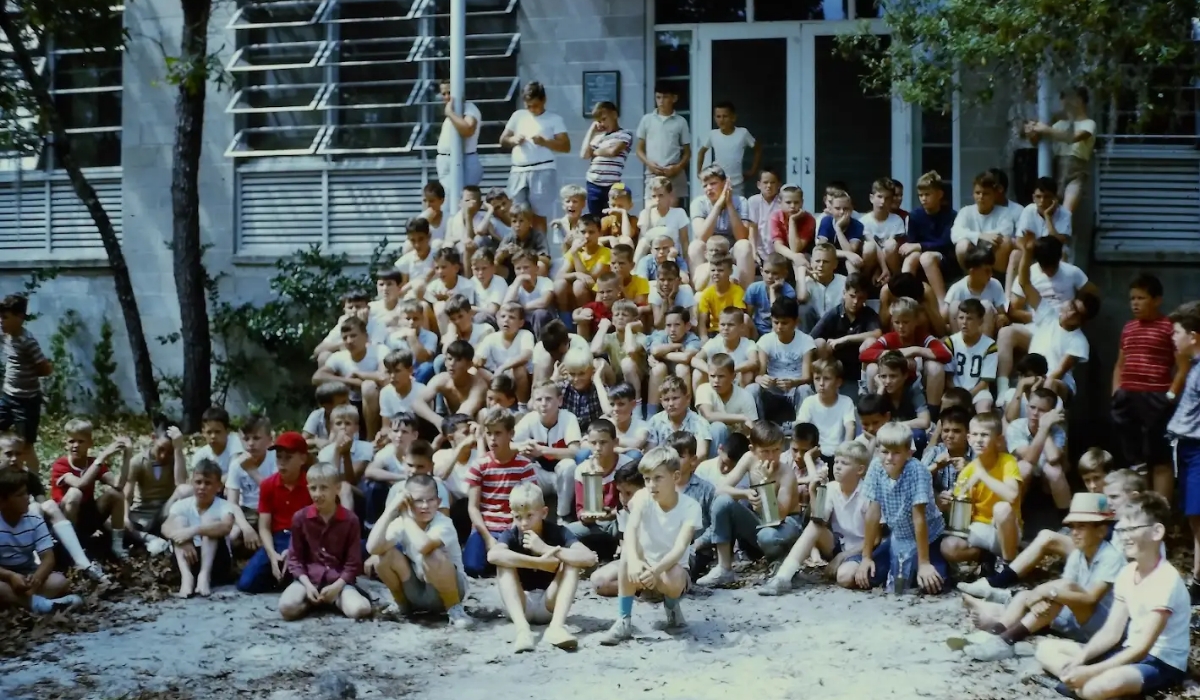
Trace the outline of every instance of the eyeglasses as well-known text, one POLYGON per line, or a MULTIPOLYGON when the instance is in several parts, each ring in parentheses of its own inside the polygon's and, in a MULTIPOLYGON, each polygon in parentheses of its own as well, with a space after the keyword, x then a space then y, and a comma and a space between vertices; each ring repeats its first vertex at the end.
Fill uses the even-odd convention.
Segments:
POLYGON ((421 506, 435 506, 440 504, 440 498, 433 497, 435 498, 419 499, 414 498, 410 500, 414 505, 421 506))
POLYGON ((1113 531, 1115 536, 1126 537, 1135 531, 1154 526, 1151 524, 1142 524, 1138 525, 1135 525, 1123 527, 1116 527, 1113 531))

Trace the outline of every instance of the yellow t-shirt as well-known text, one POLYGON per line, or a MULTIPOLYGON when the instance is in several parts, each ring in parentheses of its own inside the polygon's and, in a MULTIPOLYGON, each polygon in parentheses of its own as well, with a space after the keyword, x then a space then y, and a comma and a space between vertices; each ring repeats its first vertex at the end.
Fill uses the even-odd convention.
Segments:
MULTIPOLYGON (((973 504, 972 521, 988 524, 992 522, 994 505, 1002 501, 986 484, 979 482, 973 486, 968 496, 973 504)), ((995 465, 986 473, 997 481, 1005 481, 1011 478, 1019 483, 1021 479, 1017 458, 1010 454, 1001 454, 995 465)), ((977 458, 966 466, 958 476, 955 486, 955 493, 962 493, 975 471, 983 467, 977 458)), ((1012 506, 1015 513, 1019 515, 1021 506, 1020 496, 1012 506)))
POLYGON ((745 309, 744 296, 744 290, 739 284, 731 282, 728 290, 723 294, 718 291, 715 285, 710 285, 701 292, 697 299, 697 311, 701 314, 708 313, 709 332, 717 332, 719 324, 719 316, 722 310, 728 307, 735 307, 745 309))
POLYGON ((623 291, 624 298, 631 301, 636 301, 638 297, 648 296, 650 291, 649 281, 647 279, 637 275, 631 275, 630 282, 624 286, 623 291))
POLYGON ((612 253, 611 249, 603 246, 599 246, 595 254, 589 254, 584 247, 577 252, 578 261, 582 266, 587 274, 591 275, 597 263, 603 268, 596 274, 601 274, 608 271, 611 264, 611 257, 612 253))

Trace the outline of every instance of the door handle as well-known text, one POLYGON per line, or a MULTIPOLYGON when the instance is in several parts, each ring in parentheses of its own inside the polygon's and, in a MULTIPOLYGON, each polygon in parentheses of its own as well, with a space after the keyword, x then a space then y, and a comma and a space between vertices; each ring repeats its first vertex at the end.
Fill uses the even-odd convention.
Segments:
POLYGON ((811 175, 811 157, 804 157, 804 175, 811 175))
POLYGON ((791 173, 794 175, 798 174, 798 158, 794 156, 791 160, 791 173))

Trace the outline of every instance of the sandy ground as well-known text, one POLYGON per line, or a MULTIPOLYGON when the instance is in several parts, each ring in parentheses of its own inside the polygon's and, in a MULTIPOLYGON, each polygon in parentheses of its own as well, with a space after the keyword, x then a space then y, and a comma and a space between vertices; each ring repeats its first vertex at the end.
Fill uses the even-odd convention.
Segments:
MULTIPOLYGON (((285 624, 274 610, 275 596, 248 596, 223 588, 210 600, 166 601, 140 608, 121 603, 112 610, 112 617, 133 620, 101 632, 60 636, 17 659, 0 660, 0 698, 311 698, 313 685, 324 673, 342 673, 356 684, 358 698, 496 700, 537 696, 612 700, 616 691, 648 698, 729 699, 731 694, 763 700, 810 697, 832 699, 1058 697, 1021 679, 1033 660, 977 665, 945 646, 945 638, 966 628, 956 596, 933 598, 847 592, 824 584, 804 585, 786 598, 763 598, 750 589, 719 590, 704 598, 686 597, 682 606, 690 627, 672 637, 651 627, 663 615, 661 606, 638 602, 633 616, 641 638, 614 649, 599 647, 595 638, 614 618, 616 603, 583 591, 568 621, 582 636, 579 650, 570 654, 541 643, 533 653, 516 656, 509 651, 513 630, 501 613, 499 598, 491 582, 474 585, 466 607, 481 623, 468 633, 446 629, 444 617, 410 622, 377 619, 356 623, 329 614, 285 624)), ((364 586, 375 597, 386 593, 380 584, 364 586)))

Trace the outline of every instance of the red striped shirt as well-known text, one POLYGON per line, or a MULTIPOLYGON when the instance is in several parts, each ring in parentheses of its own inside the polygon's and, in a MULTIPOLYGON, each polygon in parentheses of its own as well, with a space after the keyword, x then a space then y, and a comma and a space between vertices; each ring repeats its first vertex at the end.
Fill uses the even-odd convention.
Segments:
POLYGON ((512 524, 509 498, 512 488, 524 482, 536 480, 537 475, 532 462, 519 454, 507 463, 499 463, 491 451, 471 467, 465 480, 468 487, 480 486, 481 492, 479 506, 483 520, 488 530, 494 533, 508 529, 512 524))
POLYGON ((1175 362, 1175 349, 1173 339, 1173 323, 1164 316, 1151 321, 1133 320, 1126 324, 1121 334, 1120 348, 1125 357, 1121 373, 1121 388, 1132 391, 1165 392, 1169 390, 1173 380, 1173 370, 1175 362))

